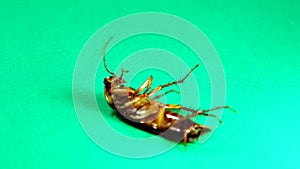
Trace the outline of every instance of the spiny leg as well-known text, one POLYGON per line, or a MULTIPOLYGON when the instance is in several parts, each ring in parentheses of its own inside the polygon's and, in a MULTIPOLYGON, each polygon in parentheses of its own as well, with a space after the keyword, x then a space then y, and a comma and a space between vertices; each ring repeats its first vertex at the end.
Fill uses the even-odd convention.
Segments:
POLYGON ((149 93, 147 94, 150 96, 166 87, 168 87, 172 85, 178 84, 179 83, 183 83, 192 72, 192 71, 198 67, 200 65, 198 64, 196 65, 187 73, 185 77, 180 80, 168 83, 164 85, 161 85, 157 87, 154 89, 149 93))
POLYGON ((158 99, 164 96, 169 93, 174 92, 178 94, 179 94, 181 93, 175 90, 170 90, 168 91, 167 91, 160 95, 158 95, 152 98, 152 99, 156 100, 154 99, 158 99))
POLYGON ((173 85, 180 83, 183 83, 192 72, 192 71, 198 67, 200 65, 198 64, 196 65, 187 73, 185 77, 180 80, 176 81, 163 85, 160 86, 163 88, 173 85))
POLYGON ((153 77, 151 76, 136 90, 136 93, 138 93, 145 89, 147 87, 146 91, 145 92, 149 90, 151 87, 153 77))
MULTIPOLYGON (((215 115, 211 114, 209 114, 200 110, 199 112, 199 110, 195 110, 190 108, 184 107, 183 107, 180 109, 192 112, 193 114, 186 116, 180 119, 180 121, 185 121, 183 120, 189 119, 196 116, 200 115, 213 117, 216 118, 219 122, 220 123, 222 124, 223 123, 219 117, 215 115)), ((224 106, 223 108, 225 108, 224 106)))
POLYGON ((189 119, 196 116, 200 115, 209 116, 216 118, 220 123, 223 123, 218 116, 211 114, 206 113, 212 111, 219 109, 226 108, 232 109, 230 110, 234 111, 236 110, 234 110, 229 106, 219 106, 211 109, 205 110, 195 110, 190 108, 184 107, 180 105, 176 104, 166 104, 165 107, 167 109, 178 109, 185 110, 191 112, 192 112, 192 114, 184 117, 182 118, 178 121, 175 122, 178 123, 187 119, 189 119))

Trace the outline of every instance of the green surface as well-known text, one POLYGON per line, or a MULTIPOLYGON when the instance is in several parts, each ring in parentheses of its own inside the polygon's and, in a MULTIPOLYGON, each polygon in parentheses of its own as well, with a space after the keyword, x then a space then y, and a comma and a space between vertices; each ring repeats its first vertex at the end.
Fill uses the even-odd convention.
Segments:
MULTIPOLYGON (((0 137, 0 168, 122 168, 126 167, 137 168, 299 168, 299 119, 299 106, 300 32, 300 1, 264 1, 230 1, 200 2, 196 1, 174 2, 176 1, 152 2, 135 1, 127 2, 118 1, 94 2, 77 1, 72 3, 59 1, 39 2, 30 1, 24 2, 0 1, 1 36, 0 89, 1 96, 0 137), (191 22, 204 32, 213 43, 221 58, 226 75, 227 85, 227 102, 239 110, 239 114, 235 115, 227 112, 223 115, 224 125, 220 126, 211 139, 204 144, 193 144, 184 149, 181 144, 164 154, 149 159, 129 159, 113 155, 103 150, 91 141, 82 129, 77 119, 72 100, 72 77, 77 57, 81 49, 90 36, 101 27, 113 20, 125 15, 147 11, 164 12, 179 16, 191 22)), ((136 48, 129 48, 110 64, 116 63, 136 48)), ((205 75, 202 68, 195 72, 200 76, 205 75)), ((115 122, 114 128, 124 125, 120 122, 115 122)), ((210 103, 201 98, 206 108, 210 103)), ((179 56, 184 58, 184 51, 179 51, 179 56)), ((187 59, 189 67, 195 64, 187 59)), ((165 47, 159 43, 154 47, 165 47)), ((101 89, 95 93, 100 97, 101 89)), ((211 95, 204 92, 203 97, 211 95)), ((97 83, 101 83, 102 79, 97 79, 97 83)))

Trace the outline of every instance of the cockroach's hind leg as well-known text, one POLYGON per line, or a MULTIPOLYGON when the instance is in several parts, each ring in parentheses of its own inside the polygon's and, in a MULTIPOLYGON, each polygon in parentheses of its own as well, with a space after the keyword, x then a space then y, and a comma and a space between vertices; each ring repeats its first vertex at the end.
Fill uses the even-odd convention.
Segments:
POLYGON ((221 106, 206 110, 196 110, 189 108, 181 106, 181 109, 184 110, 192 112, 193 113, 189 115, 184 117, 179 120, 178 120, 174 123, 179 123, 186 120, 199 115, 208 116, 210 116, 216 118, 219 122, 219 123, 223 124, 223 122, 218 116, 211 114, 206 113, 212 111, 225 108, 230 108, 227 106, 221 106))
POLYGON ((217 116, 212 114, 208 114, 207 112, 223 108, 226 108, 226 106, 220 106, 212 109, 199 111, 200 110, 195 110, 190 108, 184 107, 180 105, 176 104, 166 104, 165 107, 167 109, 179 109, 188 111, 193 113, 193 114, 186 116, 175 122, 178 123, 187 119, 189 119, 196 116, 201 115, 206 116, 210 116, 216 118, 219 122, 219 123, 223 124, 223 120, 222 122, 221 119, 217 116))

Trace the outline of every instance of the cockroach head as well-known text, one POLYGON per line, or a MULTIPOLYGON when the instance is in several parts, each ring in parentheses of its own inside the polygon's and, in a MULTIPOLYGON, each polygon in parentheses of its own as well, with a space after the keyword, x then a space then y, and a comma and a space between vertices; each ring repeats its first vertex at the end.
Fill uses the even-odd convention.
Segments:
POLYGON ((122 77, 123 76, 119 76, 119 77, 115 75, 111 76, 110 76, 104 79, 104 82, 105 86, 115 86, 120 85, 126 82, 125 81, 122 77))

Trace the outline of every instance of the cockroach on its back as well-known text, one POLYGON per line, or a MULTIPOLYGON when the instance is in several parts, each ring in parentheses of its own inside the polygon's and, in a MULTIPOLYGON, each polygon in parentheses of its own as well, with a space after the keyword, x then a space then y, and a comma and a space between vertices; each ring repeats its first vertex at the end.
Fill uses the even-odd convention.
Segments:
POLYGON ((207 132, 212 131, 209 127, 196 123, 190 118, 200 115, 207 116, 211 116, 218 119, 221 122, 217 116, 207 113, 211 111, 224 108, 232 108, 229 106, 221 106, 206 110, 195 110, 176 104, 164 104, 155 100, 174 90, 169 90, 162 95, 152 96, 162 89, 179 83, 183 83, 187 77, 191 74, 194 69, 199 66, 198 64, 189 71, 183 79, 162 85, 159 86, 151 90, 152 76, 151 76, 137 89, 131 88, 133 87, 124 86, 125 80, 123 79, 123 75, 128 72, 123 69, 120 77, 108 69, 106 62, 106 48, 111 39, 111 37, 105 45, 103 50, 104 64, 106 71, 112 75, 104 79, 105 89, 105 98, 109 106, 116 111, 117 116, 124 121, 133 126, 153 134, 160 135, 174 141, 183 141, 185 146, 187 142, 191 142, 207 132), (185 117, 172 111, 175 110, 185 110, 193 113, 185 117))

